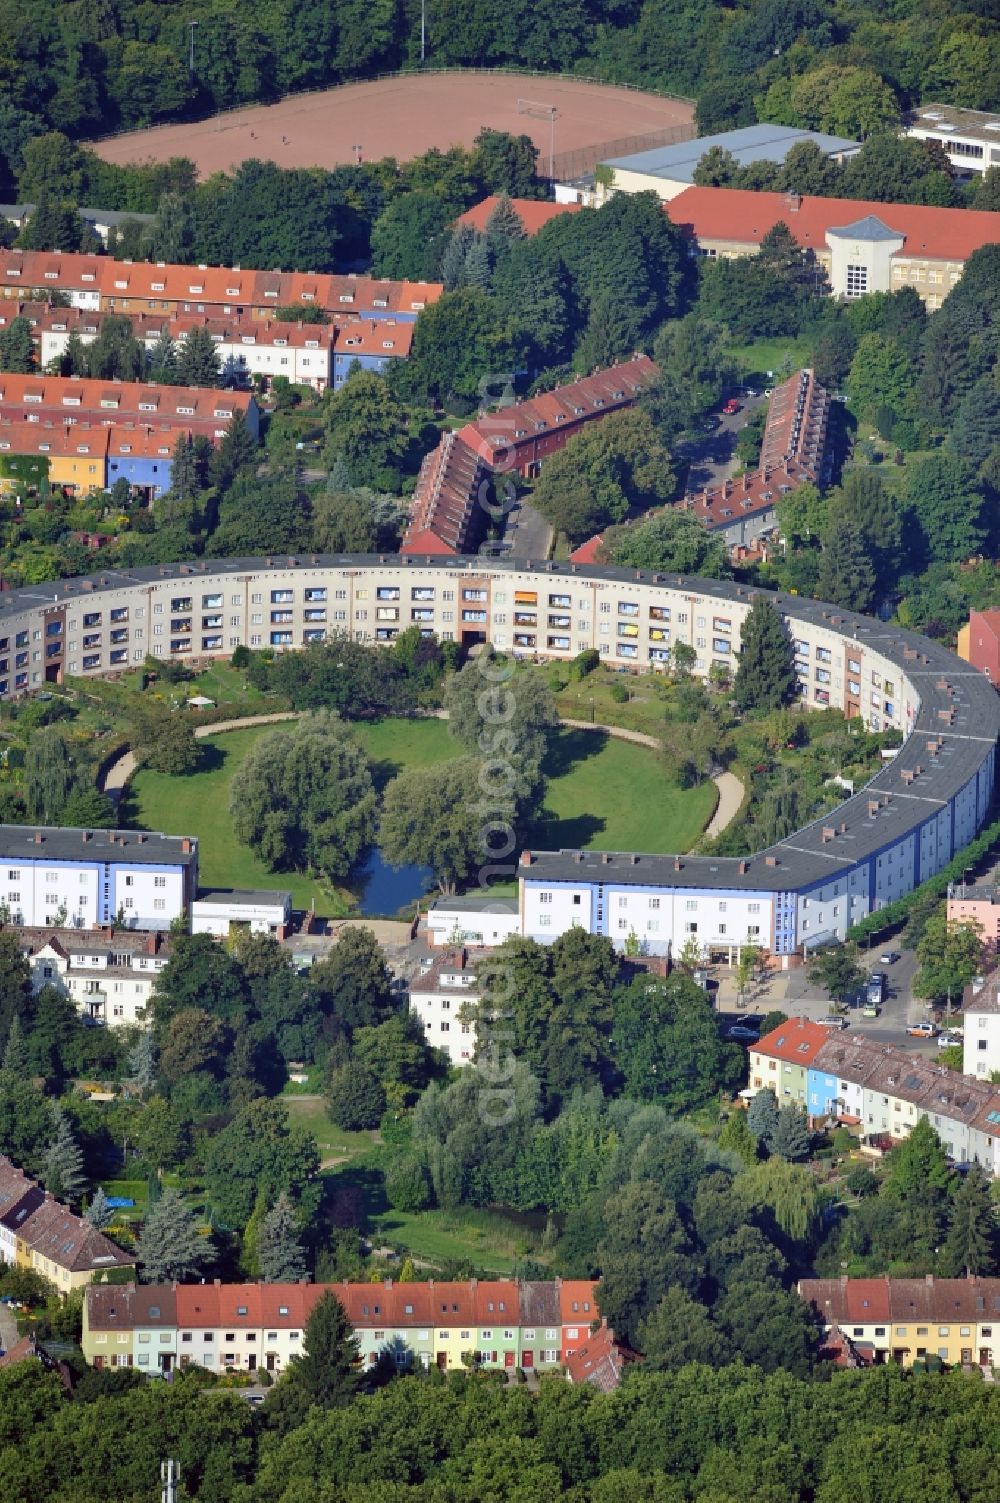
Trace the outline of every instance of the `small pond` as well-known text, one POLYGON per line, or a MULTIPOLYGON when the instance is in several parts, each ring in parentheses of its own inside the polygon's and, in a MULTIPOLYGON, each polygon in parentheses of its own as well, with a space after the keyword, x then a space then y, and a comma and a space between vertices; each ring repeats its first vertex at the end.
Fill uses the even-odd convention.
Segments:
POLYGON ((418 900, 435 886, 432 868, 414 864, 409 864, 397 869, 386 863, 377 847, 373 846, 351 876, 350 888, 358 897, 358 913, 367 916, 391 917, 404 907, 418 900))

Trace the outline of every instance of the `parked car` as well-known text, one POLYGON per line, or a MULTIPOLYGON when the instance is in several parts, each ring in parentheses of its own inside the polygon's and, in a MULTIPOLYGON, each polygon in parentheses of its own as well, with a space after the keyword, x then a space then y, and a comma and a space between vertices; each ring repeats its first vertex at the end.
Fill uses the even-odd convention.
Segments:
POLYGON ((893 965, 901 959, 901 953, 893 950, 888 950, 880 956, 880 963, 884 965, 893 965))
POLYGON ((733 397, 725 402, 722 409, 723 413, 727 415, 733 415, 741 411, 742 405, 737 398, 733 397))
POLYGON ((933 1022, 927 1021, 922 1021, 909 1024, 906 1031, 909 1036, 929 1039, 936 1037, 939 1031, 937 1027, 933 1022))
POLYGON ((869 1018, 877 1018, 880 1014, 881 1009, 878 1003, 869 1001, 862 1007, 862 1016, 869 1018))
POLYGON ((947 1030, 939 1034, 937 1041, 938 1050, 954 1046, 961 1047, 964 1043, 964 1037, 962 1033, 955 1030, 947 1030))
POLYGON ((725 1036, 727 1040, 745 1042, 759 1042, 760 1036, 759 1029, 743 1023, 737 1023, 726 1030, 725 1036))
POLYGON ((830 1014, 818 1019, 819 1024, 832 1029, 841 1030, 848 1026, 848 1019, 838 1014, 830 1014))

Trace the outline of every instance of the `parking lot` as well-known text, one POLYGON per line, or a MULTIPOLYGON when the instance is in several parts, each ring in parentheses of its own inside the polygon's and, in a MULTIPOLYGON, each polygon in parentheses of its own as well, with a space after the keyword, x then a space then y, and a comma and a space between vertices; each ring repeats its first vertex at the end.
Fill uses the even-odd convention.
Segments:
MULTIPOLYGON (((843 1014, 849 1031, 861 1033, 878 1042, 903 1048, 932 1059, 938 1053, 937 1038, 920 1039, 907 1033, 908 1026, 929 1019, 929 1010, 925 1002, 912 996, 912 983, 917 966, 913 951, 903 951, 895 961, 883 961, 882 957, 891 952, 889 947, 875 944, 859 958, 865 971, 883 971, 887 977, 880 1012, 875 1018, 864 1016, 864 994, 843 1014)), ((744 1008, 738 1005, 735 984, 727 971, 719 971, 714 979, 719 983, 713 994, 723 1033, 735 1025, 746 1024, 748 1014, 761 1018, 773 1010, 818 1021, 830 1016, 831 1002, 826 993, 811 980, 804 966, 785 972, 773 972, 747 989, 744 1008)), ((752 1040, 737 1037, 737 1041, 747 1044, 752 1040)), ((953 1020, 960 1027, 960 1017, 953 1020)))

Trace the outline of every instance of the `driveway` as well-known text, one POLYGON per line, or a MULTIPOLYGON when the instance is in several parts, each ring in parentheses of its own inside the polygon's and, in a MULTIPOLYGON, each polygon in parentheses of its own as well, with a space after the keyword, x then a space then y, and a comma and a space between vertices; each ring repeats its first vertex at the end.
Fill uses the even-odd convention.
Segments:
POLYGON ((553 539, 553 531, 549 523, 531 506, 520 499, 507 514, 503 540, 506 546, 502 555, 518 559, 548 559, 553 539))
POLYGON ((736 466, 736 445, 740 434, 752 415, 767 404, 767 399, 760 396, 746 399, 740 412, 732 415, 718 414, 719 426, 713 433, 697 434, 677 447, 678 456, 688 461, 689 469, 686 489, 688 494, 694 494, 707 487, 720 484, 731 476, 736 466))

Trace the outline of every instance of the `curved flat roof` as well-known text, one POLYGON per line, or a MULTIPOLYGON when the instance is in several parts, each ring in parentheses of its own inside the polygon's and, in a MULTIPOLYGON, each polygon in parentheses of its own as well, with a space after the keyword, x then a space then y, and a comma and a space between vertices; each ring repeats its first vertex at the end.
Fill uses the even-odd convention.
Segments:
POLYGON ((304 575, 329 570, 427 572, 489 576, 536 575, 540 582, 598 581, 618 585, 662 586, 726 604, 749 605, 757 595, 765 595, 789 621, 798 620, 833 632, 890 661, 919 698, 912 729, 900 752, 857 794, 778 844, 747 858, 704 857, 672 856, 563 851, 534 854, 523 874, 542 879, 567 880, 584 875, 623 882, 694 887, 740 886, 775 891, 807 888, 832 879, 912 833, 941 810, 974 779, 1000 736, 1000 698, 985 677, 939 644, 912 631, 831 604, 781 592, 764 591, 734 582, 600 566, 460 556, 285 554, 102 571, 92 576, 28 586, 0 596, 0 622, 21 612, 96 601, 102 593, 169 583, 196 585, 199 580, 300 569, 304 575))

